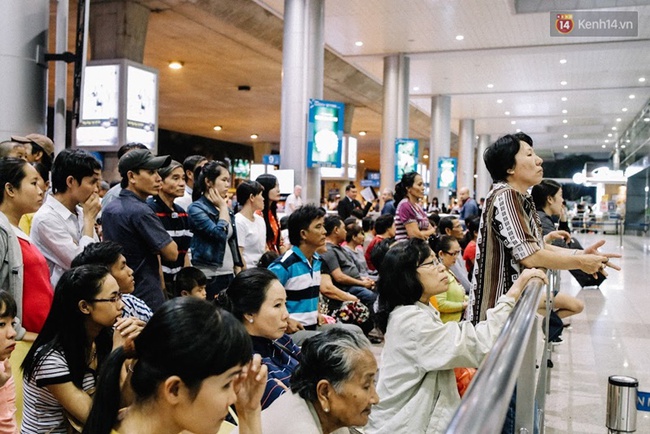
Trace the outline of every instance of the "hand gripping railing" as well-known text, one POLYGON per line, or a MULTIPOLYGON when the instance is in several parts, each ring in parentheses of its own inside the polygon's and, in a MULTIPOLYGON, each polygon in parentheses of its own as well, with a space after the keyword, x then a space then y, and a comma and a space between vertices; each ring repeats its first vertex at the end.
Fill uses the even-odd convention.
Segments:
POLYGON ((474 434, 490 434, 501 431, 515 386, 517 382, 517 400, 516 433, 533 433, 535 406, 535 374, 536 368, 535 355, 538 327, 536 317, 540 299, 545 285, 538 279, 532 279, 526 286, 520 299, 509 316, 491 351, 482 364, 462 400, 460 405, 445 433, 474 434))

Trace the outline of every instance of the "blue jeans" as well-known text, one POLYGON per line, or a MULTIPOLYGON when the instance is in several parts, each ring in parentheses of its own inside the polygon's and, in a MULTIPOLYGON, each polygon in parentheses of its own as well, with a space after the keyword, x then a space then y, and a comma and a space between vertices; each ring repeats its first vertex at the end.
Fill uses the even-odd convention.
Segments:
POLYGON ((373 291, 363 287, 359 286, 352 286, 347 289, 347 292, 359 298, 360 301, 372 312, 373 312, 375 300, 377 299, 377 293, 373 292, 373 291))

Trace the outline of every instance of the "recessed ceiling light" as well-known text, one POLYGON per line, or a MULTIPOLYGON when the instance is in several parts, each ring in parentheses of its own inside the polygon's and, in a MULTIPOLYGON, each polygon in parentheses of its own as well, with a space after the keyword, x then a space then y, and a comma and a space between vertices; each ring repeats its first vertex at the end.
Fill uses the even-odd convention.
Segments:
POLYGON ((563 109, 562 112, 563 114, 567 114, 569 112, 565 109, 563 109))
POLYGON ((608 137, 612 137, 613 135, 614 134, 610 133, 609 132, 608 137))
POLYGON ((616 128, 615 126, 611 128, 614 132, 615 131, 617 130, 617 126, 616 128))
POLYGON ((458 41, 460 41, 464 40, 464 36, 462 35, 458 35, 454 38, 458 41))
POLYGON ((630 139, 628 139, 627 138, 626 143, 630 143, 630 139))
POLYGON ((635 99, 635 95, 634 94, 630 94, 629 97, 629 99, 635 99))
POLYGON ((605 143, 609 143, 609 140, 607 139, 606 138, 605 143))
POLYGON ((360 131, 359 134, 360 136, 364 136, 368 133, 365 131, 360 131))
POLYGON ((511 125, 515 125, 516 123, 517 122, 513 120, 512 122, 511 120, 511 125))
POLYGON ((419 91, 420 89, 420 88, 416 86, 417 87, 413 87, 413 91, 419 91))
POLYGON ((568 136, 569 135, 565 134, 564 133, 563 138, 567 139, 565 138, 568 138, 568 136))
POLYGON ((644 119, 643 117, 644 122, 650 122, 650 117, 645 117, 644 119))
POLYGON ((621 145, 621 148, 624 149, 626 148, 626 145, 621 145))
POLYGON ((251 134, 250 138, 253 139, 257 139, 259 137, 258 134, 254 134, 256 133, 252 134, 251 134))
POLYGON ((566 124, 567 122, 568 124, 568 120, 567 119, 563 119, 562 123, 566 124))
POLYGON ((562 59, 558 62, 560 62, 560 64, 566 64, 567 62, 567 60, 566 59, 562 59))
POLYGON ((623 113, 624 112, 627 112, 629 110, 626 108, 622 108, 623 113))
POLYGON ((487 85, 487 87, 491 89, 492 87, 493 89, 494 85, 490 83, 490 84, 487 85))
POLYGON ((502 99, 498 99, 496 102, 499 104, 503 103, 503 100, 502 99))
POLYGON ((506 115, 510 115, 510 112, 509 111, 505 111, 504 114, 506 115))
POLYGON ((637 80, 640 82, 644 82, 646 81, 645 77, 641 77, 637 80))
POLYGON ((562 96, 561 101, 566 102, 567 101, 567 97, 563 97, 562 96))
POLYGON ((562 81, 559 83, 563 86, 566 86, 567 85, 567 81, 562 81))
POLYGON ((357 47, 360 47, 364 45, 365 44, 361 41, 356 41, 355 44, 357 47))
POLYGON ((568 149, 568 145, 564 145, 564 149, 568 149))
POLYGON ((605 146, 603 143, 602 148, 606 148, 606 144, 605 146))
POLYGON ((521 129, 516 129, 516 132, 519 133, 521 132, 521 129))
POLYGON ((360 165, 361 164, 364 164, 366 162, 364 161, 366 160, 363 159, 359 160, 360 165))
POLYGON ((213 127, 213 130, 217 131, 221 131, 222 130, 222 126, 218 125, 217 125, 213 127))
POLYGON ((622 119, 621 118, 617 118, 616 121, 617 122, 621 122, 622 119))
POLYGON ((429 157, 430 156, 426 154, 424 155, 423 156, 424 159, 428 159, 429 157))
POLYGON ((171 69, 177 70, 183 68, 184 64, 184 62, 178 61, 170 61, 168 66, 171 69))

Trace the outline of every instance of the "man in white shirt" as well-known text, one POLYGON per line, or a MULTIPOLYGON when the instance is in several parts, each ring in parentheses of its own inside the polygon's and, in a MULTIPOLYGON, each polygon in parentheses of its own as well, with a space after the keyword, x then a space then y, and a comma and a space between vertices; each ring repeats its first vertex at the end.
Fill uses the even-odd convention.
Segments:
POLYGON ((175 199, 174 203, 178 205, 187 211, 188 207, 193 202, 192 198, 194 182, 194 173, 197 167, 201 167, 208 162, 207 158, 201 155, 192 155, 185 158, 183 162, 183 168, 185 175, 185 192, 183 196, 175 199))
POLYGON ((101 165, 91 154, 81 150, 66 149, 59 154, 53 163, 51 177, 53 194, 49 195, 44 203, 34 216, 30 235, 37 248, 43 253, 49 266, 52 286, 55 287, 62 274, 71 267, 72 260, 89 244, 98 241, 94 226, 96 218, 101 209, 98 191, 101 180, 101 165))
POLYGON ((303 205, 301 196, 302 188, 299 184, 294 187, 294 192, 288 196, 285 202, 285 215, 288 216, 298 208, 303 205))

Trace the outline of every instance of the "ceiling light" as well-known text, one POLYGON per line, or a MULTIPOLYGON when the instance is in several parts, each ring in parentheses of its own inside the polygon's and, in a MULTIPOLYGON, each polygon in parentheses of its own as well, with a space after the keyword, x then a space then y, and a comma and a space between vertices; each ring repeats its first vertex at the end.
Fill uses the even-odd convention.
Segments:
POLYGON ((630 143, 630 139, 628 139, 627 138, 626 143, 630 143))
POLYGON ((614 132, 615 131, 617 130, 617 126, 616 128, 615 126, 611 128, 614 132))
POLYGON ((423 159, 428 159, 429 157, 429 155, 425 154, 424 156, 423 154, 423 159))
POLYGON ((640 82, 644 82, 646 81, 645 77, 641 77, 637 80, 640 82))
POLYGON ((568 120, 567 119, 563 119, 562 123, 566 124, 567 122, 568 124, 568 120))
POLYGON ((626 145, 621 145, 621 149, 625 149, 626 147, 626 145))
POLYGON ((568 145, 564 145, 564 149, 568 149, 568 145))
POLYGON ((504 101, 502 99, 498 99, 496 102, 499 104, 500 104, 504 101))
POLYGON ((516 123, 517 122, 513 120, 512 122, 511 120, 511 125, 515 125, 516 123))
POLYGON ((612 137, 613 135, 614 134, 610 133, 609 132, 608 137, 612 137))
POLYGON ((216 131, 220 131, 224 128, 221 127, 223 126, 217 125, 213 127, 213 130, 216 131))
POLYGON ((454 38, 458 41, 460 41, 464 40, 464 36, 462 35, 458 35, 454 38))
POLYGON ((417 87, 413 87, 413 91, 419 91, 420 89, 420 88, 416 86, 417 87))
POLYGON ((565 134, 564 133, 563 138, 567 139, 565 138, 568 138, 568 136, 569 135, 565 134))
POLYGON ((560 64, 566 64, 567 62, 567 60, 566 59, 562 59, 558 62, 560 62, 560 64))
POLYGON ((170 61, 168 65, 170 69, 178 70, 179 69, 183 68, 184 64, 184 62, 178 61, 170 61))
POLYGON ((563 86, 566 86, 567 85, 567 81, 562 81, 559 83, 563 86))
POLYGON ((563 97, 562 96, 561 101, 566 102, 567 101, 567 97, 563 97))
POLYGON ((360 131, 359 134, 359 136, 364 136, 368 133, 365 131, 360 131))
POLYGON ((562 112, 563 114, 567 114, 568 111, 565 109, 563 109, 562 112))
POLYGON ((494 85, 490 83, 490 84, 487 85, 487 87, 491 89, 492 87, 493 89, 494 85))
POLYGON ((626 108, 622 108, 623 113, 624 112, 627 112, 629 110, 626 108))
POLYGON ((510 112, 509 111, 505 111, 504 114, 506 115, 510 115, 510 112))
POLYGON ((516 132, 519 133, 521 132, 521 129, 516 129, 516 132))
POLYGON ((602 148, 606 148, 606 144, 605 146, 603 143, 602 148))
POLYGON ((355 44, 357 47, 360 47, 364 45, 365 44, 361 41, 356 41, 355 44))
POLYGON ((621 118, 617 118, 616 121, 617 122, 621 122, 622 119, 621 118))
POLYGON ((359 160, 360 165, 361 164, 364 164, 366 162, 364 161, 366 160, 363 159, 359 160))
POLYGON ((643 117, 644 122, 650 122, 650 117, 645 117, 644 119, 643 117))
POLYGON ((254 134, 256 133, 252 134, 251 134, 250 138, 253 139, 257 139, 259 137, 258 134, 254 134))
POLYGON ((630 94, 629 97, 629 99, 635 99, 635 95, 634 94, 630 94))
MULTIPOLYGON (((607 139, 606 138, 605 143, 609 143, 609 140, 607 139)), ((603 145, 603 147, 604 147, 604 146, 603 145)))

